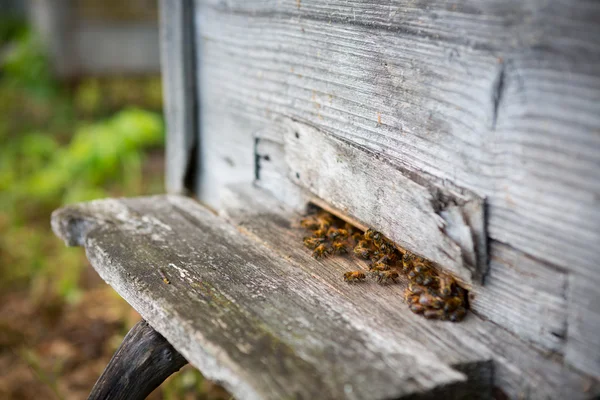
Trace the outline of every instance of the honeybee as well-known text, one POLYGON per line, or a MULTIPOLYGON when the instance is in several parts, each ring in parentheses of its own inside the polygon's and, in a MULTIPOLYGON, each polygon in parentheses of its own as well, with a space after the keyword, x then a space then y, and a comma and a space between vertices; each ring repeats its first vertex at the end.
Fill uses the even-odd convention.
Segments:
POLYGON ((418 303, 411 303, 409 306, 409 308, 412 312, 416 314, 420 314, 424 312, 426 309, 424 306, 418 303))
POLYGON ((425 287, 419 285, 413 284, 415 283, 410 283, 407 289, 406 288, 406 292, 411 294, 414 295, 419 295, 426 292, 426 291, 425 287))
POLYGON ((405 293, 404 298, 407 304, 417 304, 419 300, 419 295, 417 295, 413 293, 408 290, 406 290, 405 293))
POLYGON ((462 320, 465 316, 466 314, 466 310, 463 306, 459 307, 448 315, 448 319, 453 322, 458 322, 462 320))
POLYGON ((413 262, 416 256, 411 253, 407 252, 403 255, 402 260, 403 272, 407 273, 412 270, 413 266, 413 262))
POLYGON ((358 231, 353 233, 352 233, 351 237, 354 241, 358 243, 359 242, 362 240, 363 236, 362 232, 358 231))
POLYGON ((325 256, 330 253, 330 249, 325 246, 325 244, 321 244, 315 248, 313 252, 313 257, 316 259, 318 259, 325 256))
POLYGON ((381 271, 386 271, 390 270, 390 266, 388 264, 380 262, 377 262, 370 265, 369 266, 369 270, 372 271, 378 271, 383 272, 381 271))
POLYGON ((344 281, 349 282, 358 282, 366 280, 366 276, 363 272, 359 271, 350 271, 352 272, 348 272, 344 273, 344 281))
POLYGON ((320 222, 313 216, 309 217, 307 217, 300 220, 300 225, 304 228, 311 230, 318 229, 320 228, 320 222))
POLYGON ((442 310, 434 310, 428 309, 424 311, 424 317, 427 319, 438 319, 442 320, 446 319, 446 315, 444 311, 442 310))
POLYGON ((461 306, 463 305, 463 300, 458 297, 453 297, 446 300, 444 306, 444 311, 449 312, 455 311, 457 309, 461 306))
POLYGON ((313 231, 313 235, 318 238, 325 238, 327 234, 327 230, 322 228, 318 229, 313 231))
POLYGON ((391 283, 389 282, 397 283, 396 279, 399 275, 397 271, 393 270, 388 270, 390 271, 383 271, 378 275, 377 280, 378 283, 382 284, 391 283))
POLYGON ((356 246, 353 251, 355 255, 356 255, 364 259, 369 259, 371 254, 370 250, 367 248, 360 246, 356 246))
POLYGON ((442 299, 429 293, 425 292, 424 292, 420 294, 419 300, 419 304, 423 305, 423 306, 432 308, 436 309, 440 309, 443 307, 444 303, 442 299))
POLYGON ((349 235, 348 231, 342 228, 330 227, 328 231, 327 230, 327 235, 331 240, 340 239, 344 239, 348 237, 349 235))
POLYGON ((337 254, 347 253, 347 251, 346 244, 343 242, 335 242, 332 244, 333 252, 337 254))
POLYGON ((334 217, 330 214, 326 212, 323 211, 318 214, 316 219, 319 223, 319 228, 322 229, 327 230, 332 225, 334 221, 334 217))
POLYGON ((370 228, 365 232, 364 236, 366 240, 375 242, 376 243, 380 242, 382 237, 381 233, 370 228))
POLYGON ((165 272, 161 269, 159 269, 159 274, 160 274, 162 279, 165 284, 170 284, 170 281, 167 276, 165 272))
POLYGON ((439 293, 443 298, 447 298, 451 296, 453 287, 455 283, 454 279, 451 276, 447 275, 440 275, 436 280, 438 281, 439 287, 439 293))
POLYGON ((310 249, 314 249, 325 241, 325 239, 323 238, 305 237, 303 240, 304 246, 310 249))
POLYGON ((435 272, 432 268, 425 264, 418 264, 407 274, 410 280, 420 285, 426 286, 430 286, 434 283, 435 279, 435 272))

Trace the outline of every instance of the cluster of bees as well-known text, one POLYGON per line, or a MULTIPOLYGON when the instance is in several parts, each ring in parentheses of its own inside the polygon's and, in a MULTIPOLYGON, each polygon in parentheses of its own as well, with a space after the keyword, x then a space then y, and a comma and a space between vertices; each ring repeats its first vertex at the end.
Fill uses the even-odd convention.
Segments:
POLYGON ((302 219, 299 225, 311 231, 311 235, 303 239, 305 246, 313 251, 313 256, 317 259, 331 255, 349 254, 351 248, 354 255, 369 262, 367 275, 362 271, 353 271, 344 273, 343 277, 346 282, 352 283, 365 281, 369 275, 380 284, 396 284, 402 273, 410 281, 409 285, 405 292, 405 299, 413 313, 420 314, 429 319, 449 320, 455 322, 462 321, 468 308, 466 292, 451 276, 438 272, 430 261, 409 252, 400 252, 392 242, 379 232, 369 229, 364 233, 353 226, 325 211, 321 210, 315 214, 302 219))

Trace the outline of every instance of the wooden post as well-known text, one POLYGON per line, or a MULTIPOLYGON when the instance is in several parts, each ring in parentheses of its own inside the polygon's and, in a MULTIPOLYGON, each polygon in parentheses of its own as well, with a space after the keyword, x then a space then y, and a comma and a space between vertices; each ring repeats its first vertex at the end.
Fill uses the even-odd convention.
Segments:
POLYGON ((142 320, 135 325, 128 333, 93 388, 88 400, 103 400, 108 399, 115 400, 128 399, 132 400, 144 399, 169 376, 187 364, 187 360, 182 356, 168 343, 166 339, 152 328, 146 321, 142 320))

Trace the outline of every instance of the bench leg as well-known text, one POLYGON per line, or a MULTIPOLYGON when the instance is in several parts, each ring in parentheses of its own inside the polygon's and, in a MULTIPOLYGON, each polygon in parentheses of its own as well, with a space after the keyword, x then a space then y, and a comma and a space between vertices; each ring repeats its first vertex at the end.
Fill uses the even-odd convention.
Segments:
POLYGON ((112 399, 111 400, 129 399, 133 400, 144 399, 169 376, 184 366, 187 362, 161 335, 148 325, 146 321, 142 320, 135 325, 128 333, 93 388, 88 400, 112 399))

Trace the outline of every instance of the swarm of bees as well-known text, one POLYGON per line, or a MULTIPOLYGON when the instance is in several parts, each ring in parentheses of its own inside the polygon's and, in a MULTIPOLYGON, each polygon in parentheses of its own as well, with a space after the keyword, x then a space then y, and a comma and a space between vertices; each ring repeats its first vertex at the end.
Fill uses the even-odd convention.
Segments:
MULTIPOLYGON (((401 274, 408 279, 409 285, 405 292, 405 299, 411 311, 428 319, 448 320, 454 322, 460 322, 465 316, 468 308, 467 293, 451 276, 437 271, 430 261, 409 252, 400 252, 392 242, 379 232, 369 229, 364 233, 350 224, 323 210, 300 220, 300 225, 310 231, 311 235, 303 239, 304 245, 311 250, 314 258, 318 259, 334 255, 350 254, 349 249, 352 249, 352 254, 361 259, 368 260, 369 276, 382 285, 399 283, 401 274)), ((349 283, 358 283, 366 281, 367 275, 362 271, 345 272, 342 279, 349 283)))
POLYGON ((432 263, 418 256, 407 252, 402 259, 402 269, 411 282, 405 292, 405 299, 411 311, 417 314, 421 314, 428 319, 449 320, 453 322, 461 321, 465 317, 467 309, 467 300, 466 291, 450 276, 439 272, 433 267, 432 263))

